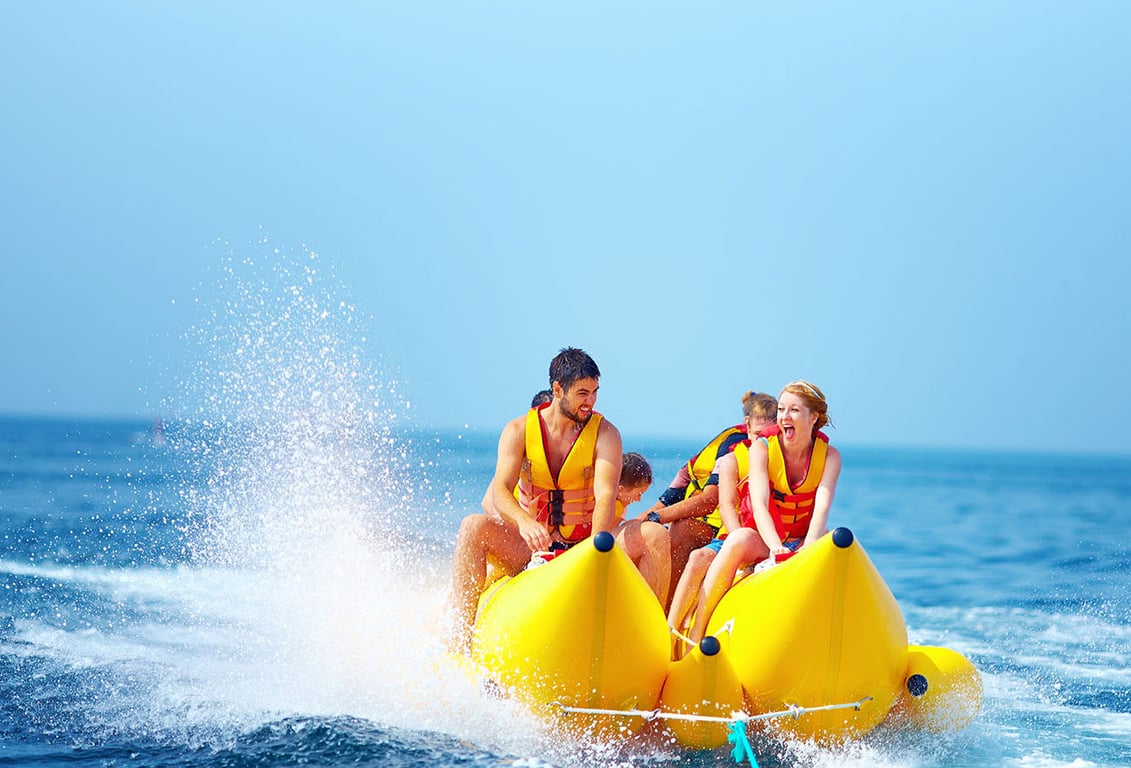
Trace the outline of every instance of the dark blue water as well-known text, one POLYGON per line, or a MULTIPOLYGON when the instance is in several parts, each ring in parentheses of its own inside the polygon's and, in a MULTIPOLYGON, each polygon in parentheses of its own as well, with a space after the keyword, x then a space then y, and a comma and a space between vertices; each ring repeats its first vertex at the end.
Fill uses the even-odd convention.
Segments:
MULTIPOLYGON (((570 744, 514 705, 485 697, 446 663, 442 650, 443 610, 452 542, 460 515, 475 507, 492 469, 494 435, 405 432, 332 410, 305 409, 300 417, 251 426, 244 421, 150 422, 0 418, 0 764, 93 766, 474 765, 733 765, 727 751, 689 754, 663 749, 570 744)), ((901 603, 913 642, 948 645, 968 655, 983 673, 986 697, 982 713, 966 731, 941 737, 878 730, 858 744, 829 751, 802 745, 759 745, 762 765, 1103 767, 1131 765, 1131 550, 1131 459, 841 447, 846 463, 831 522, 853 528, 901 603)), ((697 441, 654 442, 626 436, 626 448, 644 451, 664 481, 697 441)))

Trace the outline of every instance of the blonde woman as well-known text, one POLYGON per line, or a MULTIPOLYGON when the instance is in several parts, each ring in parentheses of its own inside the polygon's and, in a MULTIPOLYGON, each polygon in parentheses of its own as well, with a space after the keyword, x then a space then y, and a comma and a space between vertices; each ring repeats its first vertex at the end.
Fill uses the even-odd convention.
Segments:
POLYGON ((827 402, 821 390, 807 381, 798 380, 785 385, 778 398, 777 426, 751 442, 749 450, 749 475, 738 483, 739 507, 736 521, 733 505, 720 500, 720 509, 729 528, 732 520, 742 526, 732 529, 707 571, 696 608, 694 622, 688 638, 697 643, 702 639, 709 619, 719 601, 732 584, 738 570, 769 557, 798 550, 828 533, 828 518, 841 468, 841 455, 820 429, 830 423, 827 402))

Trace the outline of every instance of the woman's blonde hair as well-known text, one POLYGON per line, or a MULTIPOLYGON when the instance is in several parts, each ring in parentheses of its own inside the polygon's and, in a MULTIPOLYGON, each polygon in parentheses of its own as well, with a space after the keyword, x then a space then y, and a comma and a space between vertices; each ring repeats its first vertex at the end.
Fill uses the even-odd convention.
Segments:
POLYGON ((824 425, 833 426, 828 413, 828 404, 822 391, 814 385, 802 379, 798 379, 788 384, 782 389, 781 394, 789 392, 799 397, 805 402, 806 406, 818 414, 818 418, 814 425, 814 430, 820 430, 824 425))

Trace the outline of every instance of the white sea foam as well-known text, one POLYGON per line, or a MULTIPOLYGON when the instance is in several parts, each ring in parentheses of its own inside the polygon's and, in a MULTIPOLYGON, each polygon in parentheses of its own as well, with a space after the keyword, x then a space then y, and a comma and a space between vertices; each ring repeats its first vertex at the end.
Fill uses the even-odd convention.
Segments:
POLYGON ((297 258, 259 247, 251 259, 228 258, 218 294, 228 298, 205 311, 206 321, 196 332, 204 354, 184 397, 196 410, 185 436, 206 485, 184 489, 194 526, 190 532, 195 568, 182 585, 180 628, 201 640, 198 650, 167 660, 175 671, 164 683, 166 698, 218 703, 222 712, 319 715, 350 714, 387 726, 433 730, 523 753, 538 725, 517 707, 486 699, 469 677, 450 663, 442 643, 448 566, 426 547, 429 521, 443 513, 414 498, 428 484, 427 467, 410 461, 407 448, 391 436, 407 408, 391 375, 371 369, 357 345, 354 311, 314 254, 305 251, 297 258))
POLYGON ((1096 768, 1097 764, 1085 759, 1078 757, 1067 760, 1055 758, 1039 750, 1019 758, 1009 759, 1004 762, 1005 767, 1014 768, 1096 768))

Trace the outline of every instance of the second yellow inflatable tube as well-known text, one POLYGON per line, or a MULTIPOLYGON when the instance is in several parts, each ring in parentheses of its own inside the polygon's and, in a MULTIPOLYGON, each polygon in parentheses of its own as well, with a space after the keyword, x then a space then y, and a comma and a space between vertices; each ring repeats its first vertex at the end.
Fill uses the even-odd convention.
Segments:
POLYGON ((791 706, 814 707, 862 701, 861 707, 823 711, 775 721, 775 726, 795 736, 827 743, 864 735, 884 719, 900 691, 907 666, 907 631, 899 605, 869 558, 848 528, 839 528, 806 547, 785 563, 740 581, 723 596, 708 625, 708 634, 715 634, 733 619, 731 660, 754 712, 777 711, 791 706))

